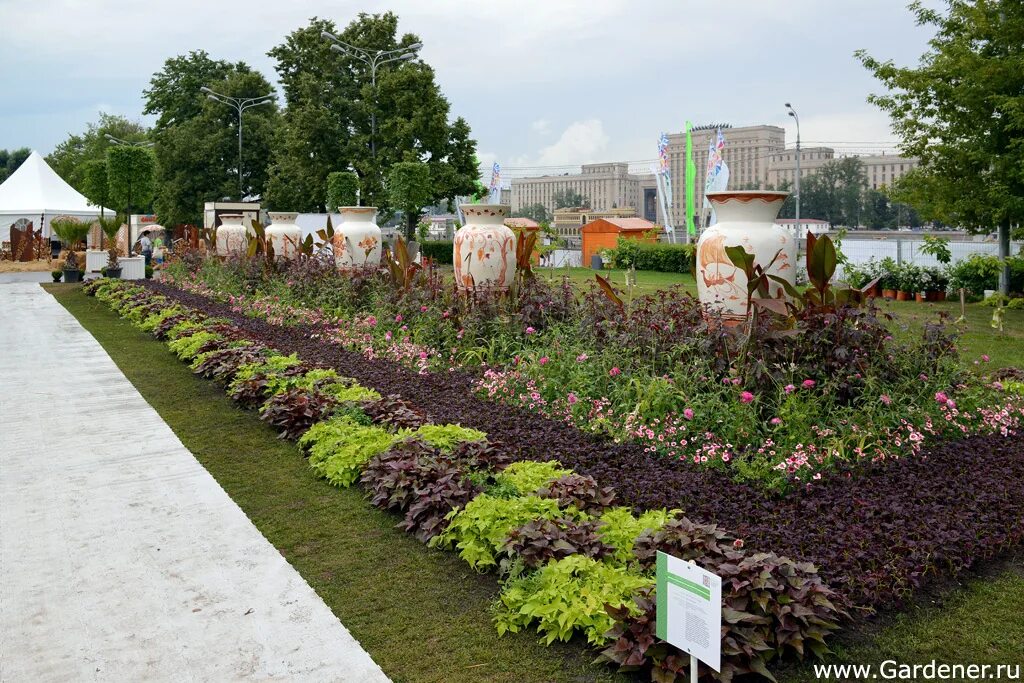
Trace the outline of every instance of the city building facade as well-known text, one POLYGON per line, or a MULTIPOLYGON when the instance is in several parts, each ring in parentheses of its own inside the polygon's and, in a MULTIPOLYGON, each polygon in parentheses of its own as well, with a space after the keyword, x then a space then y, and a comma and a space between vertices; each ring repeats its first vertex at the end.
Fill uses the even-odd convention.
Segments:
POLYGON ((581 243, 581 229, 583 225, 599 219, 609 219, 616 220, 633 218, 638 215, 634 207, 613 208, 606 210, 582 209, 584 208, 570 208, 556 209, 553 213, 552 227, 559 238, 563 239, 568 248, 579 248, 581 243))
MULTIPOLYGON (((882 153, 878 155, 870 155, 856 156, 861 161, 866 188, 877 189, 890 185, 918 165, 917 159, 882 153)), ((788 149, 771 156, 766 187, 794 186, 796 174, 796 149, 788 149)), ((802 148, 800 156, 800 175, 803 179, 815 174, 827 163, 839 160, 843 157, 836 157, 834 149, 826 147, 802 148)))

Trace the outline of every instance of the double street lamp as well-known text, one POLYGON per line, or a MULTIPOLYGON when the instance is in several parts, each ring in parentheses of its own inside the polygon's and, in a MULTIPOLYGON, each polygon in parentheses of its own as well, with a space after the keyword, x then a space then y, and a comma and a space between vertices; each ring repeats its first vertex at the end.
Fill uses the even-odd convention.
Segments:
POLYGON ((376 75, 378 67, 391 62, 413 60, 418 50, 423 47, 422 43, 416 43, 396 49, 371 51, 349 44, 331 33, 324 31, 321 34, 322 38, 332 43, 330 49, 336 52, 352 57, 361 61, 370 69, 371 81, 374 101, 371 110, 371 135, 370 142, 372 158, 376 159, 375 143, 377 96, 376 75))
POLYGON ((252 98, 237 98, 218 93, 204 86, 199 89, 207 95, 208 99, 233 107, 237 111, 238 121, 238 173, 239 201, 244 201, 243 176, 242 170, 243 164, 242 141, 243 137, 242 130, 242 118, 243 112, 251 108, 272 103, 275 98, 271 95, 252 98))
POLYGON ((801 173, 800 169, 801 153, 800 125, 798 115, 789 102, 784 104, 788 110, 788 115, 795 119, 797 132, 796 145, 796 167, 795 190, 796 199, 795 214, 795 220, 796 238, 800 239, 801 234, 800 229, 800 203, 801 199, 800 188, 801 173))

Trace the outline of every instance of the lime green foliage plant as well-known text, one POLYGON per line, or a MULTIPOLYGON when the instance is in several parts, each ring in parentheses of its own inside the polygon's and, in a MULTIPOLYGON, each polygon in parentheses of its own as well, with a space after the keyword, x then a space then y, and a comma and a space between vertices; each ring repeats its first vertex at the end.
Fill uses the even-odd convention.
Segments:
POLYGON ((345 415, 314 424, 298 441, 299 447, 308 453, 310 466, 318 476, 326 479, 333 485, 346 488, 356 482, 366 463, 374 456, 384 452, 396 441, 407 436, 408 432, 392 434, 378 427, 360 424, 350 416, 345 415))
POLYGON ((193 334, 186 336, 181 336, 168 343, 168 348, 181 359, 186 361, 190 361, 196 357, 200 348, 207 343, 213 341, 223 339, 219 334, 203 330, 199 330, 193 334))
POLYGON ((507 582, 495 605, 495 621, 499 634, 515 632, 536 622, 536 627, 546 645, 558 640, 568 641, 577 629, 581 630, 592 645, 600 645, 606 642, 605 634, 614 626, 615 622, 606 607, 618 608, 631 606, 633 592, 654 585, 654 580, 582 555, 574 555, 563 559, 551 562, 535 572, 507 582))
POLYGON ((415 434, 429 444, 445 452, 450 452, 461 443, 476 442, 485 440, 487 436, 484 432, 454 424, 439 425, 433 424, 426 424, 417 429, 415 434))
POLYGON ((485 493, 477 496, 462 509, 454 510, 448 515, 449 525, 445 531, 431 541, 431 545, 444 547, 453 546, 459 551, 460 557, 476 569, 481 571, 498 565, 498 553, 504 545, 511 531, 537 519, 551 519, 567 514, 560 510, 558 500, 529 496, 509 498, 497 498, 485 493))
POLYGON ((645 512, 638 517, 634 516, 628 507, 616 507, 607 510, 598 519, 598 535, 602 541, 616 549, 613 557, 616 562, 626 564, 634 559, 633 550, 636 539, 645 531, 655 531, 661 528, 679 512, 675 510, 656 509, 645 512))
POLYGON ((571 469, 565 469, 556 461, 539 462, 533 461, 520 461, 510 465, 495 477, 499 483, 513 486, 522 494, 529 494, 557 479, 571 473, 571 469))

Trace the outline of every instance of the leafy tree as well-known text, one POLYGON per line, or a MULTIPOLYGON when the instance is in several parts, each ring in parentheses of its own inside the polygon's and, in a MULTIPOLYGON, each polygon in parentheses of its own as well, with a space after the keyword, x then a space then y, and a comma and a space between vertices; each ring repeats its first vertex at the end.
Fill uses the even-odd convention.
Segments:
POLYGON ((430 204, 432 180, 430 174, 430 168, 427 164, 419 162, 400 162, 392 165, 388 178, 387 186, 391 205, 404 213, 405 225, 405 235, 407 240, 413 240, 422 209, 430 204))
POLYGON ((287 203, 295 210, 314 210, 324 207, 327 199, 327 175, 333 171, 352 167, 359 177, 364 205, 376 205, 386 218, 392 211, 384 181, 394 163, 421 161, 429 166, 431 189, 429 204, 472 193, 478 172, 474 162, 475 145, 468 125, 461 117, 449 122, 450 106, 435 81, 433 69, 419 59, 393 61, 378 67, 374 89, 369 66, 354 56, 333 51, 321 32, 336 34, 347 43, 372 53, 400 49, 421 41, 413 34, 397 35, 397 16, 390 12, 373 15, 362 13, 341 32, 330 20, 317 19, 288 35, 284 42, 268 52, 277 62, 277 70, 287 104, 284 122, 275 141, 275 161, 270 173, 268 196, 276 203, 287 203), (375 153, 371 146, 371 113, 376 113, 375 153))
POLYGON ((24 161, 30 156, 31 151, 28 147, 12 150, 0 149, 0 184, 4 181, 17 170, 24 161))
POLYGON ((155 162, 152 150, 135 146, 114 146, 107 150, 107 171, 110 201, 118 207, 124 206, 126 215, 130 216, 133 207, 147 206, 152 202, 154 192, 155 162))
POLYGON ((46 157, 48 164, 67 182, 84 194, 85 164, 90 161, 106 159, 106 152, 113 144, 106 135, 130 142, 143 142, 147 140, 150 132, 148 128, 140 122, 130 120, 123 116, 101 113, 97 122, 88 123, 85 132, 81 134, 72 134, 57 146, 51 154, 46 157))
POLYGON ((567 188, 562 190, 557 190, 552 193, 552 201, 554 209, 569 208, 574 208, 578 207, 585 208, 590 208, 590 200, 580 193, 572 189, 567 188))
POLYGON ((342 206, 355 206, 358 200, 359 177, 353 172, 349 171, 330 172, 327 181, 327 211, 331 212, 342 206))
MULTIPOLYGON (((945 11, 931 9, 916 1, 909 6, 919 25, 936 28, 926 52, 915 67, 898 67, 891 61, 879 61, 862 50, 855 53, 865 67, 889 90, 868 99, 889 114, 894 132, 901 138, 901 153, 921 159, 918 167, 900 180, 900 198, 919 208, 930 219, 938 219, 983 233, 998 224, 1000 256, 1008 256, 1010 228, 1024 217, 1024 77, 1024 4, 1009 0, 946 0, 945 11)), ((1005 263, 1000 276, 1000 292, 1008 292, 1009 270, 1005 263)))
POLYGON ((512 214, 515 217, 523 217, 531 219, 539 223, 548 222, 551 218, 544 204, 540 203, 525 206, 512 214))
MULTIPOLYGON (((154 75, 145 93, 147 100, 145 112, 159 116, 155 151, 159 161, 158 192, 155 203, 161 221, 167 224, 200 223, 203 202, 239 197, 238 173, 238 117, 236 109, 203 96, 199 89, 204 86, 229 97, 257 98, 272 94, 273 88, 265 77, 242 62, 232 64, 212 59, 204 52, 199 51, 166 60, 162 70, 154 75)), ((269 104, 247 109, 243 115, 242 195, 246 197, 261 197, 267 184, 273 136, 280 119, 275 105, 269 104)))
POLYGON ((82 194, 92 203, 101 208, 101 218, 104 217, 105 206, 110 202, 110 193, 109 186, 107 159, 90 159, 82 165, 82 194))

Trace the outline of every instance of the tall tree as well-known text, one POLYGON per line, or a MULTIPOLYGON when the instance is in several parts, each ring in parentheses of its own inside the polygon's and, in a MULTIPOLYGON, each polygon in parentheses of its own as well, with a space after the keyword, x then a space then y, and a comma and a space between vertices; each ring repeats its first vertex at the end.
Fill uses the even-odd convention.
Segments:
POLYGON ((100 207, 102 216, 105 208, 110 201, 110 188, 108 174, 108 163, 106 158, 102 159, 92 159, 84 163, 82 170, 82 194, 92 203, 100 207))
POLYGON ((589 208, 590 202, 588 198, 577 191, 569 188, 558 190, 552 193, 552 201, 554 209, 583 207, 581 208, 589 208))
POLYGON ((390 202, 394 208, 403 212, 405 223, 405 236, 408 241, 413 240, 422 209, 430 204, 432 182, 429 165, 421 162, 399 162, 392 166, 389 173, 387 185, 390 202))
POLYGON ((540 203, 528 205, 513 213, 513 217, 525 217, 540 223, 550 220, 550 216, 544 204, 540 203))
POLYGON ((131 142, 142 142, 148 139, 150 131, 145 125, 138 121, 133 121, 125 117, 101 112, 98 121, 88 123, 85 132, 80 134, 71 134, 46 157, 48 163, 64 180, 83 193, 86 163, 90 161, 105 160, 107 151, 113 144, 106 138, 108 134, 116 138, 131 142))
POLYGON ((327 194, 326 180, 329 172, 351 168, 359 175, 364 204, 378 206, 383 216, 389 216, 392 209, 384 181, 391 167, 398 162, 419 162, 427 164, 431 181, 431 203, 450 201, 453 197, 472 193, 478 172, 473 160, 475 149, 468 124, 461 118, 449 121, 450 105, 440 91, 431 68, 419 59, 397 60, 378 65, 374 84, 370 67, 354 55, 332 51, 322 32, 338 35, 345 43, 370 53, 406 48, 421 41, 413 34, 397 35, 398 16, 391 13, 361 14, 340 33, 332 21, 314 18, 309 25, 293 32, 268 54, 277 60, 277 70, 287 104, 284 122, 276 139, 275 156, 268 187, 269 200, 275 205, 287 205, 294 210, 323 209, 327 194), (372 128, 373 113, 376 117, 376 131, 372 128))
MULTIPOLYGON (((228 198, 237 199, 239 194, 238 114, 236 108, 204 97, 199 88, 207 87, 227 97, 256 98, 273 94, 273 88, 265 77, 242 62, 232 64, 212 59, 203 51, 166 60, 162 70, 153 76, 147 96, 146 113, 158 115, 158 131, 154 137, 159 165, 156 209, 161 221, 171 225, 200 222, 203 203, 228 198)), ((280 117, 274 104, 248 108, 243 115, 242 195, 246 197, 261 197, 267 182, 267 171, 270 163, 272 140, 280 117)))
POLYGON ((155 161, 151 149, 135 146, 114 146, 107 150, 107 172, 110 201, 119 208, 124 206, 126 215, 130 215, 133 209, 149 206, 153 200, 155 171, 155 161))
MULTIPOLYGON (((944 11, 930 9, 917 0, 909 5, 919 25, 935 27, 935 35, 916 67, 899 67, 890 61, 879 61, 862 50, 855 53, 862 63, 889 91, 868 98, 889 115, 894 132, 901 138, 901 153, 921 159, 918 167, 900 182, 901 197, 918 205, 928 219, 938 219, 983 233, 998 224, 1000 256, 1008 257, 1010 229, 1024 217, 1024 81, 1024 5, 1016 0, 947 0, 944 11)), ((999 284, 1004 294, 1009 288, 1009 270, 1004 261, 999 284)))
POLYGON ((12 150, 0 149, 0 184, 18 169, 31 153, 30 149, 26 147, 12 150))

